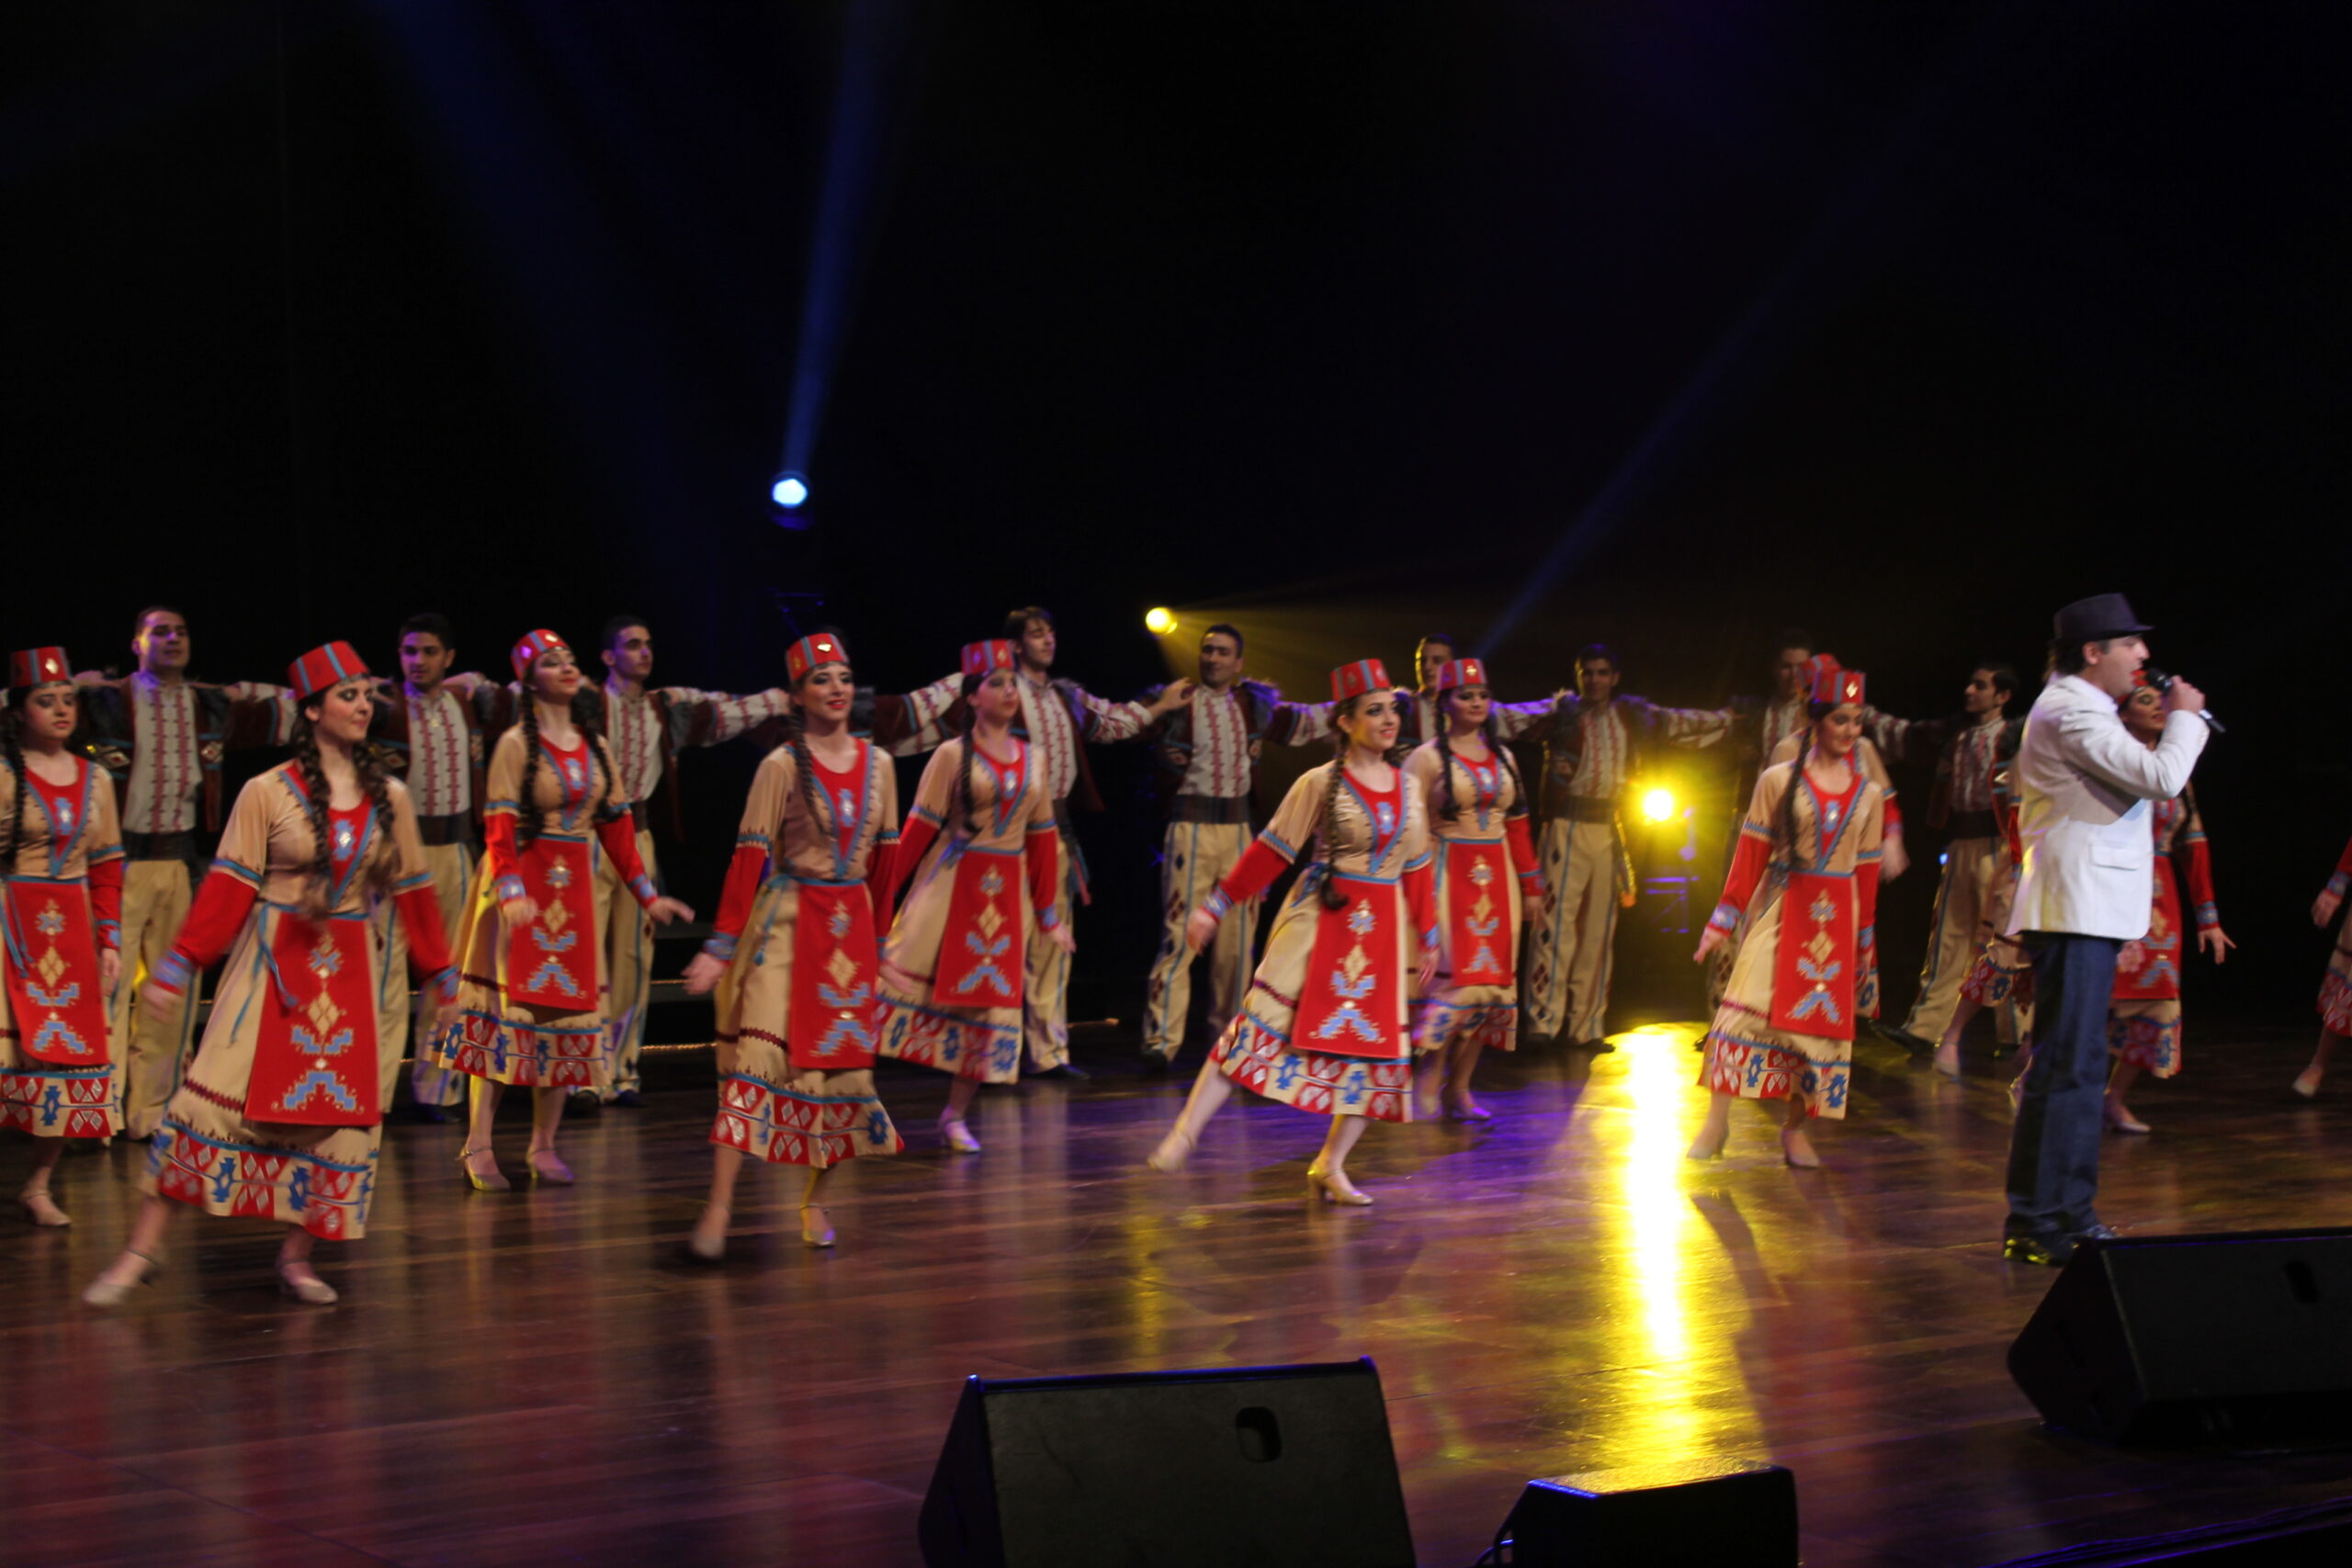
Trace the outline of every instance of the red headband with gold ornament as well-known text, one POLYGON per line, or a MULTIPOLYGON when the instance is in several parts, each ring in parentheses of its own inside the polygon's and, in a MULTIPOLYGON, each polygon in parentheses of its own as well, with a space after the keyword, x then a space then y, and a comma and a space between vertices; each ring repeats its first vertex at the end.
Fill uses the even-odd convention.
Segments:
POLYGON ((1359 660, 1331 671, 1332 701, 1341 702, 1376 691, 1395 690, 1380 660, 1359 660))
POLYGON ((305 701, 345 682, 368 677, 368 668, 347 642, 335 641, 309 651, 288 667, 288 682, 300 701, 305 701))
POLYGON ((569 650, 569 644, 551 630, 541 628, 528 633, 514 645, 511 655, 514 671, 518 681, 527 681, 530 670, 538 658, 554 649, 569 650))
POLYGON ((1442 694, 1463 686, 1485 686, 1489 684, 1483 660, 1474 656, 1457 658, 1441 666, 1437 673, 1435 689, 1442 694))
POLYGON ((849 664, 849 659, 845 649, 836 637, 829 633, 818 633, 799 639, 787 649, 786 660, 788 681, 797 685, 822 663, 849 664))
POLYGON ((963 647, 961 658, 963 674, 969 676, 985 676, 998 670, 1012 671, 1016 669, 1015 643, 1008 639, 998 638, 971 643, 963 647))
POLYGON ((1811 670, 1811 702, 1830 706, 1863 704, 1866 682, 1865 671, 1840 667, 1833 656, 1818 655, 1808 664, 1821 666, 1811 670))
POLYGON ((28 687, 58 682, 70 682, 72 679, 70 663, 63 648, 52 646, 17 651, 10 656, 8 682, 11 687, 28 687))

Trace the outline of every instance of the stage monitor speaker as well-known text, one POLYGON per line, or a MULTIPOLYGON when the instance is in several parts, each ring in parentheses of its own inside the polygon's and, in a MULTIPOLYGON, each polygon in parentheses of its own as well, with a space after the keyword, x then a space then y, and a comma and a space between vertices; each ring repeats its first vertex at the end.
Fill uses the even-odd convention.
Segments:
POLYGON ((1101 1568, 1101 1564, 1288 1568, 1413 1568, 1414 1553, 1378 1374, 1369 1358, 1344 1363, 1026 1380, 967 1379, 918 1523, 923 1560, 932 1568, 1101 1568))
POLYGON ((2291 1446, 2352 1439, 2352 1228, 2124 1238, 2079 1247, 2010 1348, 2007 1360, 2013 1378, 2048 1423, 2123 1443, 2291 1446))
POLYGON ((1531 1481, 1503 1528, 1511 1543, 1507 1562, 1520 1568, 1607 1568, 1617 1563, 1645 1568, 1795 1568, 1800 1561, 1796 1498, 1792 1472, 1768 1463, 1701 1460, 1669 1462, 1531 1481))

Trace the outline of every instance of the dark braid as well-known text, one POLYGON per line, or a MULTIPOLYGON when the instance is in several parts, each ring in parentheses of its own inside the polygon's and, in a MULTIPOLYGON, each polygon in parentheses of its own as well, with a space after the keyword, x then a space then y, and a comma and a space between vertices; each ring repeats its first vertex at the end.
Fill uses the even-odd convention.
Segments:
POLYGON ((331 829, 328 813, 329 786, 325 779, 313 721, 309 711, 299 711, 294 727, 295 762, 302 784, 306 814, 314 836, 314 855, 301 900, 304 913, 315 920, 329 913, 329 893, 333 881, 331 829))
POLYGON ((374 747, 355 747, 353 758, 360 786, 369 800, 377 824, 377 841, 380 851, 370 858, 367 877, 369 886, 380 889, 398 879, 400 856, 394 836, 394 811, 390 794, 390 774, 384 766, 382 751, 374 747))
POLYGON ((1448 822, 1457 820, 1462 807, 1455 801, 1453 782, 1453 757, 1450 735, 1451 725, 1450 702, 1442 699, 1439 705, 1437 740, 1440 755, 1440 818, 1448 822))
POLYGON ((1499 736, 1496 712, 1491 706, 1481 729, 1491 755, 1498 760, 1512 784, 1512 805, 1527 806, 1526 792, 1514 757, 1509 746, 1499 736))
POLYGON ((522 694, 520 721, 526 755, 521 780, 517 791, 517 851, 527 849, 539 835, 541 824, 534 795, 534 781, 542 761, 538 719, 534 694, 526 687, 522 694))
MULTIPOLYGON (((786 716, 785 735, 795 763, 798 794, 809 818, 812 830, 824 838, 831 848, 837 845, 838 823, 833 822, 829 801, 821 810, 819 803, 823 796, 815 781, 813 757, 806 743, 805 728, 801 712, 797 700, 786 716)), ((773 852, 781 860, 783 848, 780 840, 773 852)))
POLYGON ((1329 828, 1333 821, 1350 747, 1353 743, 1338 721, 1352 716, 1358 700, 1352 696, 1340 703, 1334 711, 1335 754, 1331 763, 1324 802, 1315 828, 1322 836, 1326 875, 1318 892, 1325 908, 1335 910, 1344 907, 1347 899, 1329 873, 1336 870, 1337 847, 1329 828))
POLYGON ((1774 830, 1774 846, 1776 850, 1785 846, 1792 861, 1795 857, 1798 829, 1796 799, 1799 788, 1804 777, 1814 737, 1814 724, 1819 723, 1816 716, 1802 733, 1791 776, 1781 802, 1774 830))
POLYGON ((0 737, 5 737, 5 757, 13 778, 14 789, 6 862, 0 863, 11 874, 17 869, 21 843, 26 795, 29 785, 21 743, 22 713, 30 688, 14 688, 8 694, 8 711, 0 720, 0 737))
MULTIPOLYGON (((968 836, 977 836, 978 829, 971 819, 974 809, 972 774, 977 757, 977 749, 974 739, 976 728, 976 693, 986 677, 967 675, 961 683, 965 709, 959 735, 962 755, 953 802, 954 826, 951 831, 959 831, 968 836)), ((999 802, 1000 810, 1007 803, 999 802)))

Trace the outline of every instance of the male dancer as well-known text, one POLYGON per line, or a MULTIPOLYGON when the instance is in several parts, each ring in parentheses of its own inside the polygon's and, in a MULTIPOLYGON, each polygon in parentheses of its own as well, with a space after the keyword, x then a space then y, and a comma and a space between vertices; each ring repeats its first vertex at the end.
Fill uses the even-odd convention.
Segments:
MULTIPOLYGON (((1012 731, 1029 749, 1032 766, 1040 769, 1055 805, 1063 874, 1056 899, 1057 927, 1068 927, 1076 903, 1091 901, 1083 859, 1073 828, 1071 802, 1091 812, 1103 809, 1085 750, 1088 744, 1134 740, 1152 721, 1182 705, 1190 691, 1182 681, 1161 691, 1151 703, 1114 703, 1093 696, 1076 682, 1051 676, 1058 642, 1052 612, 1038 604, 1012 610, 1001 636, 1016 644, 1022 714, 1012 731)), ((1034 1073, 1081 1080, 1089 1075, 1069 1061, 1067 1005, 1069 957, 1047 934, 1054 928, 1040 924, 1032 934, 1026 955, 1023 998, 1025 1050, 1034 1073)), ((935 745, 961 728, 966 705, 959 696, 925 734, 928 744, 935 745)))
POLYGON ((2108 1062, 2108 1017, 2120 947, 2143 937, 2150 927, 2153 845, 2149 803, 2181 792, 2207 739, 2202 693, 2177 679, 2165 690, 2164 734, 2153 749, 2128 732, 2117 710, 2149 656, 2142 625, 2122 594, 2102 594, 2067 605, 2054 616, 2051 679, 2030 710, 2015 766, 2023 859, 2007 934, 2020 937, 2035 968, 2035 1045, 2017 1111, 2007 1169, 2004 1257, 2047 1267, 2065 1264, 2082 1242, 2112 1237, 2095 1212, 2108 1062))
MULTIPOLYGON (((1416 691, 1412 694, 1406 726, 1406 747, 1435 740, 1442 725, 1436 684, 1439 671, 1455 656, 1456 642, 1451 635, 1441 632, 1426 635, 1418 645, 1415 657, 1416 691)), ((1561 694, 1555 692, 1552 697, 1516 703, 1493 702, 1490 706, 1498 737, 1508 742, 1527 734, 1553 714, 1561 694)))
MULTIPOLYGON (((1252 840, 1257 764, 1265 743, 1304 745, 1329 736, 1331 704, 1286 704, 1273 686, 1243 676, 1245 641, 1238 628, 1220 622, 1205 628, 1199 649, 1197 682, 1177 682, 1146 696, 1181 694, 1178 705, 1163 711, 1145 738, 1152 748, 1158 792, 1169 814, 1160 858, 1164 931, 1149 977, 1144 1015, 1143 1057, 1147 1071, 1167 1070, 1182 1046, 1189 1014, 1193 954, 1185 938, 1190 914, 1231 869, 1252 840)), ((1258 902, 1250 899, 1222 920, 1210 949, 1213 1032, 1220 1033, 1241 1004, 1250 971, 1258 902)))
MULTIPOLYGON (((478 709, 477 700, 491 689, 479 674, 451 674, 456 654, 454 628, 446 616, 427 612, 409 617, 399 628, 400 682, 380 682, 370 726, 370 740, 385 756, 388 768, 404 778, 413 800, 435 897, 453 953, 469 897, 485 784, 486 734, 494 728, 478 709)), ((465 1077, 436 1064, 427 1047, 427 1032, 435 1003, 422 989, 414 996, 413 1021, 405 961, 408 949, 405 928, 387 898, 378 911, 386 954, 379 1029, 383 1065, 381 1106, 391 1108, 401 1059, 413 1034, 416 1046, 410 1084, 417 1117, 428 1122, 447 1122, 464 1098, 465 1077)))
MULTIPOLYGON (((620 791, 633 803, 639 851, 648 874, 659 880, 651 826, 653 795, 661 790, 671 836, 680 838, 678 754, 684 747, 718 745, 787 711, 788 696, 780 687, 740 696, 681 687, 648 688, 653 663, 652 637, 644 617, 625 613, 609 618, 604 629, 602 658, 609 674, 594 696, 620 791)), ((652 924, 607 857, 599 855, 595 891, 597 917, 610 961, 612 1073, 604 1093, 605 1102, 631 1109, 642 1105, 640 1070, 652 953, 652 924)), ((588 1109, 597 1093, 581 1089, 571 1097, 574 1109, 588 1109)))
POLYGON ((1659 747, 1705 748, 1724 739, 1734 724, 1734 712, 1665 708, 1638 696, 1618 695, 1622 668, 1613 649, 1595 643, 1577 657, 1578 692, 1556 701, 1547 739, 1546 806, 1541 860, 1546 891, 1538 915, 1530 921, 1528 982, 1521 998, 1528 1033, 1534 1040, 1560 1039, 1596 1053, 1613 1050, 1604 1036, 1618 910, 1634 891, 1621 821, 1622 795, 1659 747))
POLYGON ((186 678, 193 646, 186 619, 176 609, 153 605, 138 615, 131 645, 138 667, 128 678, 79 675, 90 756, 114 781, 127 860, 120 931, 122 965, 109 1008, 111 1035, 123 1054, 122 1111, 126 1137, 143 1142, 156 1132, 189 1043, 198 987, 191 984, 164 1020, 139 1006, 140 992, 174 942, 192 898, 191 867, 202 867, 223 818, 222 762, 227 750, 282 744, 294 711, 288 693, 266 683, 208 684, 186 678))
MULTIPOLYGON (((2024 721, 2007 717, 2006 709, 2017 688, 2017 673, 2006 664, 1990 661, 1975 666, 1962 693, 1962 713, 1952 717, 1923 721, 1902 720, 1871 710, 1865 718, 1869 733, 1890 761, 1936 758, 1927 822, 1948 832, 1929 940, 1915 1003, 1900 1030, 1881 1030, 1913 1051, 1930 1051, 1948 1025, 1983 935, 1979 929, 2000 863, 2000 830, 1995 816, 1991 781, 1996 761, 2013 754, 2024 721)), ((2004 1005, 1999 1013, 2001 1038, 2016 1043, 2015 1008, 2004 1005)))

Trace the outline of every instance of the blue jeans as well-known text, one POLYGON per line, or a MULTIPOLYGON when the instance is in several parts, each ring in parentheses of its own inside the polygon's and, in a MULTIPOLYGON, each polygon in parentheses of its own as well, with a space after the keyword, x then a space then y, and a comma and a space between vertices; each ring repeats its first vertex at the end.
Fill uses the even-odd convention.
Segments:
POLYGON ((2034 967, 2034 1053, 2013 1131, 2007 1181, 2009 1209, 2004 1234, 2075 1235, 2098 1223, 2095 1212, 2108 1053, 2107 1019, 2121 941, 2071 933, 2028 932, 2022 938, 2034 967))

